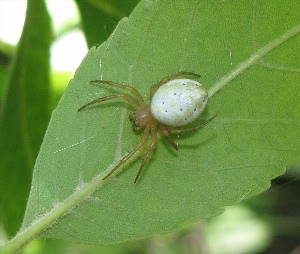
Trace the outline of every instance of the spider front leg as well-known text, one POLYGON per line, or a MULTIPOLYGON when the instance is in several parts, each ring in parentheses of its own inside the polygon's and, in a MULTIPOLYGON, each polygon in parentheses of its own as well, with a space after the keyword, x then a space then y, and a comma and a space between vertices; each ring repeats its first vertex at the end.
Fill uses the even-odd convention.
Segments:
POLYGON ((146 153, 145 154, 140 167, 136 177, 134 181, 134 183, 136 183, 144 168, 150 158, 151 155, 153 151, 156 146, 157 140, 156 126, 152 126, 151 129, 151 142, 147 149, 146 153))
POLYGON ((107 84, 114 87, 126 90, 132 93, 137 101, 140 105, 145 105, 144 100, 140 93, 139 94, 138 90, 133 87, 127 85, 121 84, 119 84, 115 82, 103 80, 94 80, 89 82, 93 83, 106 84, 107 84))
POLYGON ((131 97, 129 95, 120 93, 121 94, 114 94, 110 95, 100 98, 98 98, 84 105, 78 109, 78 113, 79 112, 85 108, 94 104, 109 100, 113 99, 122 98, 124 99, 131 105, 136 109, 138 109, 140 107, 138 103, 131 97))
MULTIPOLYGON (((110 171, 108 175, 107 175, 101 180, 104 180, 108 178, 110 176, 119 168, 124 164, 137 152, 143 147, 149 136, 150 128, 148 127, 146 127, 144 131, 143 135, 139 142, 137 146, 136 146, 126 155, 122 158, 121 159, 117 165, 110 171)), ((135 183, 137 179, 136 177, 135 181, 135 183)))
POLYGON ((157 83, 151 85, 150 90, 150 97, 151 99, 157 89, 162 85, 178 77, 189 76, 200 77, 200 75, 192 72, 188 72, 180 71, 182 72, 178 72, 169 76, 165 77, 162 79, 157 83))

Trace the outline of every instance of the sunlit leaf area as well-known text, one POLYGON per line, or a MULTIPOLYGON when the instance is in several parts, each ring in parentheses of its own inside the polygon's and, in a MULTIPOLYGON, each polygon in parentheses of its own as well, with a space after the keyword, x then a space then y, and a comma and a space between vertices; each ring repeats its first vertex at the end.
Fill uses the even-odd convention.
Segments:
MULTIPOLYGON (((40 253, 193 254, 300 254, 300 36, 299 1, 269 0, 262 1, 156 0, 0 0, 0 253, 15 253, 36 254, 40 253), (193 131, 185 132, 156 120, 148 120, 159 124, 156 132, 136 126, 136 111, 149 112, 142 105, 151 103, 157 87, 177 78, 183 80, 176 82, 185 86, 179 92, 172 86, 168 88, 183 112, 190 106, 187 101, 195 102, 196 92, 186 85, 189 79, 202 84, 208 97, 207 107, 193 123, 179 127, 193 131)), ((167 117, 175 110, 176 106, 166 109, 167 117)), ((166 104, 164 95, 155 105, 166 104)))

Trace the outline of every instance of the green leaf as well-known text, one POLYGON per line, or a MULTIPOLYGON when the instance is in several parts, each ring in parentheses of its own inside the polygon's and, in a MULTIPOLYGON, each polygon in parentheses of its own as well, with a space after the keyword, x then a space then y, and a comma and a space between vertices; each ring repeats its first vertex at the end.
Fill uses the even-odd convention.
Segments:
POLYGON ((3 223, 9 235, 13 235, 20 226, 25 210, 26 200, 29 194, 33 166, 50 116, 48 101, 49 101, 49 49, 51 41, 51 33, 50 20, 43 1, 28 0, 26 19, 18 48, 13 60, 8 80, 7 88, 3 94, 3 108, 1 108, 0 123, 0 211, 0 219, 3 223), (39 27, 37 30, 37 23, 39 27))
POLYGON ((122 18, 129 15, 133 9, 140 0, 125 0, 127 1, 112 0, 106 1, 108 0, 76 0, 81 16, 82 25, 86 38, 89 47, 100 44, 106 40, 116 26, 118 21, 122 18))
POLYGON ((300 31, 298 14, 300 10, 298 1, 265 1, 259 4, 249 1, 234 2, 230 1, 141 1, 128 20, 123 18, 107 42, 97 49, 92 48, 78 69, 74 78, 70 83, 52 117, 35 166, 31 192, 21 232, 13 241, 24 241, 44 230, 42 237, 59 238, 84 243, 113 243, 140 238, 177 229, 185 224, 222 213, 225 206, 233 205, 266 190, 270 184, 270 180, 283 173, 286 165, 300 157, 299 127, 300 123, 299 80, 299 57, 296 53, 300 39, 300 31), (274 38, 280 38, 280 42, 262 61, 257 62, 267 51, 250 64, 244 69, 239 67, 239 75, 211 98, 204 119, 217 114, 217 118, 199 131, 174 138, 179 145, 179 151, 173 151, 163 136, 159 141, 150 163, 137 184, 133 184, 140 162, 139 158, 133 161, 117 176, 101 181, 127 151, 137 144, 140 136, 133 132, 128 116, 132 109, 124 102, 108 102, 77 112, 78 108, 91 100, 113 93, 112 89, 90 85, 89 81, 101 78, 131 85, 137 88, 144 97, 148 98, 150 85, 170 74, 180 71, 192 71, 201 74, 201 83, 212 92, 222 77, 233 76, 235 68, 265 45, 271 50, 274 38))

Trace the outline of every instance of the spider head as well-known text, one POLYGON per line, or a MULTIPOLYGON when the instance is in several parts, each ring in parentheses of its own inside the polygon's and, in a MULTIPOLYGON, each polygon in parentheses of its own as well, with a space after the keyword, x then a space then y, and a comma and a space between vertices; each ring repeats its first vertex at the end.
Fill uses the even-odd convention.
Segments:
POLYGON ((147 126, 156 125, 158 124, 157 120, 152 116, 150 109, 150 105, 144 105, 144 106, 138 109, 130 114, 130 120, 133 121, 134 127, 132 127, 136 130, 140 130, 147 126))

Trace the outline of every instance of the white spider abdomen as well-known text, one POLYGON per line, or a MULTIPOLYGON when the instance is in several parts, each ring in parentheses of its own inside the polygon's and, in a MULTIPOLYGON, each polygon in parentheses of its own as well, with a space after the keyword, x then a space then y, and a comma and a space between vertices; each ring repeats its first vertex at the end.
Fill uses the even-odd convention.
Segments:
POLYGON ((158 89, 154 94, 151 101, 151 112, 154 118, 160 122, 167 125, 175 127, 183 126, 195 120, 204 110, 208 100, 208 95, 206 90, 199 82, 189 79, 175 79, 177 80, 172 80, 162 85, 158 89))

